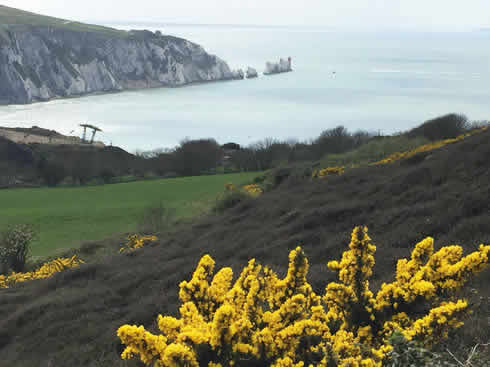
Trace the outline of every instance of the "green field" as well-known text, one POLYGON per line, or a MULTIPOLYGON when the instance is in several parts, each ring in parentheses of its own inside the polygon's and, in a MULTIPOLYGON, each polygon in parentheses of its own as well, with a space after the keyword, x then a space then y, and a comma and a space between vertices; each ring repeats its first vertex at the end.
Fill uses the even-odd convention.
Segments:
POLYGON ((138 182, 100 186, 68 188, 49 188, 0 190, 0 230, 11 224, 31 223, 39 229, 39 239, 32 247, 32 256, 48 256, 62 250, 77 247, 82 241, 103 239, 114 234, 135 231, 142 214, 150 205, 158 205, 161 201, 165 207, 175 208, 177 217, 184 218, 198 215, 210 209, 216 201, 217 196, 224 191, 224 185, 230 182, 238 185, 251 181, 258 173, 242 173, 223 175, 192 177, 138 182))

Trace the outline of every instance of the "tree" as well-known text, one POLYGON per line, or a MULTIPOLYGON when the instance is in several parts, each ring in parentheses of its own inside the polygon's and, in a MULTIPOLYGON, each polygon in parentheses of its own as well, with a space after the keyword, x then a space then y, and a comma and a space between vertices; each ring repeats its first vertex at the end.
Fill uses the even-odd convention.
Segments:
POLYGON ((182 141, 175 151, 174 156, 175 170, 180 174, 188 176, 199 175, 203 172, 217 167, 220 163, 223 157, 223 150, 214 139, 200 139, 198 140, 186 140, 182 141))
POLYGON ((354 142, 351 135, 348 131, 344 126, 337 126, 337 127, 323 131, 319 137, 314 143, 314 149, 317 155, 317 158, 321 158, 324 154, 337 154, 345 152, 353 148, 354 142))
POLYGON ((432 141, 453 138, 465 132, 470 126, 468 119, 465 115, 452 113, 427 121, 418 127, 411 130, 407 133, 407 136, 414 137, 422 136, 432 141))
POLYGON ((107 168, 105 169, 104 169, 99 173, 99 177, 103 180, 103 182, 107 184, 112 182, 116 175, 111 169, 107 168))
POLYGON ((95 171, 93 163, 93 157, 89 155, 84 156, 80 155, 75 159, 71 168, 70 169, 71 175, 74 181, 82 185, 86 184, 89 180, 95 176, 95 171))
POLYGON ((66 171, 63 165, 55 162, 49 161, 46 157, 42 156, 39 161, 37 165, 38 171, 42 179, 46 185, 54 187, 58 185, 66 176, 66 171))

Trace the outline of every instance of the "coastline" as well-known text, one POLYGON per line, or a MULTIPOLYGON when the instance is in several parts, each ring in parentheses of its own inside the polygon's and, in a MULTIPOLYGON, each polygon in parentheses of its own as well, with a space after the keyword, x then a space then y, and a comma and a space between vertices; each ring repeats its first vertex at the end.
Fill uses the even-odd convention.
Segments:
POLYGON ((128 88, 119 90, 97 91, 80 94, 76 95, 66 96, 60 96, 42 100, 37 100, 22 104, 0 104, 0 108, 2 107, 23 106, 27 106, 63 100, 77 99, 87 97, 91 97, 101 95, 119 94, 121 93, 133 91, 140 91, 156 89, 176 89, 214 83, 221 83, 239 81, 234 79, 217 79, 219 80, 200 81, 196 81, 174 86, 170 85, 153 86, 138 88, 139 87, 132 88, 128 88))

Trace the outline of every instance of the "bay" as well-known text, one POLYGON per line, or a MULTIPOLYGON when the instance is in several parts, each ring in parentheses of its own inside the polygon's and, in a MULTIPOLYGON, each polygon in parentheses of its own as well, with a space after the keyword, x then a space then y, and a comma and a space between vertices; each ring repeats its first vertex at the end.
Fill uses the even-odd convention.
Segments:
POLYGON ((39 126, 56 130, 64 134, 81 135, 78 124, 87 122, 101 127, 104 131, 97 137, 107 144, 117 145, 130 151, 174 147, 184 138, 216 138, 220 143, 235 142, 245 145, 267 137, 307 140, 317 136, 324 130, 341 124, 352 130, 365 129, 387 134, 408 129, 439 115, 452 112, 464 113, 472 120, 490 119, 490 34, 483 32, 451 33, 367 32, 340 32, 328 28, 189 25, 116 25, 124 29, 150 29, 185 38, 200 44, 209 52, 217 55, 229 63, 232 68, 254 67, 263 72, 265 62, 292 56, 294 72, 248 80, 201 84, 178 88, 163 88, 63 99, 41 103, 0 107, 0 126, 39 126))

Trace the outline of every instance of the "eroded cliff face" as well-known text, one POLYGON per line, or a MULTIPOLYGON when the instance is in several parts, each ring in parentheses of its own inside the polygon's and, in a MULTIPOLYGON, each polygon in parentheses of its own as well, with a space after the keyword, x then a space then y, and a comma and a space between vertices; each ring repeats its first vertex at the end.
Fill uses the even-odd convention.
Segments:
POLYGON ((233 75, 227 64, 216 56, 208 54, 201 46, 180 38, 144 31, 121 32, 120 36, 95 32, 76 31, 42 26, 14 26, 6 27, 0 36, 0 104, 21 104, 61 97, 77 96, 89 93, 164 86, 182 86, 190 83, 232 79, 233 75))

